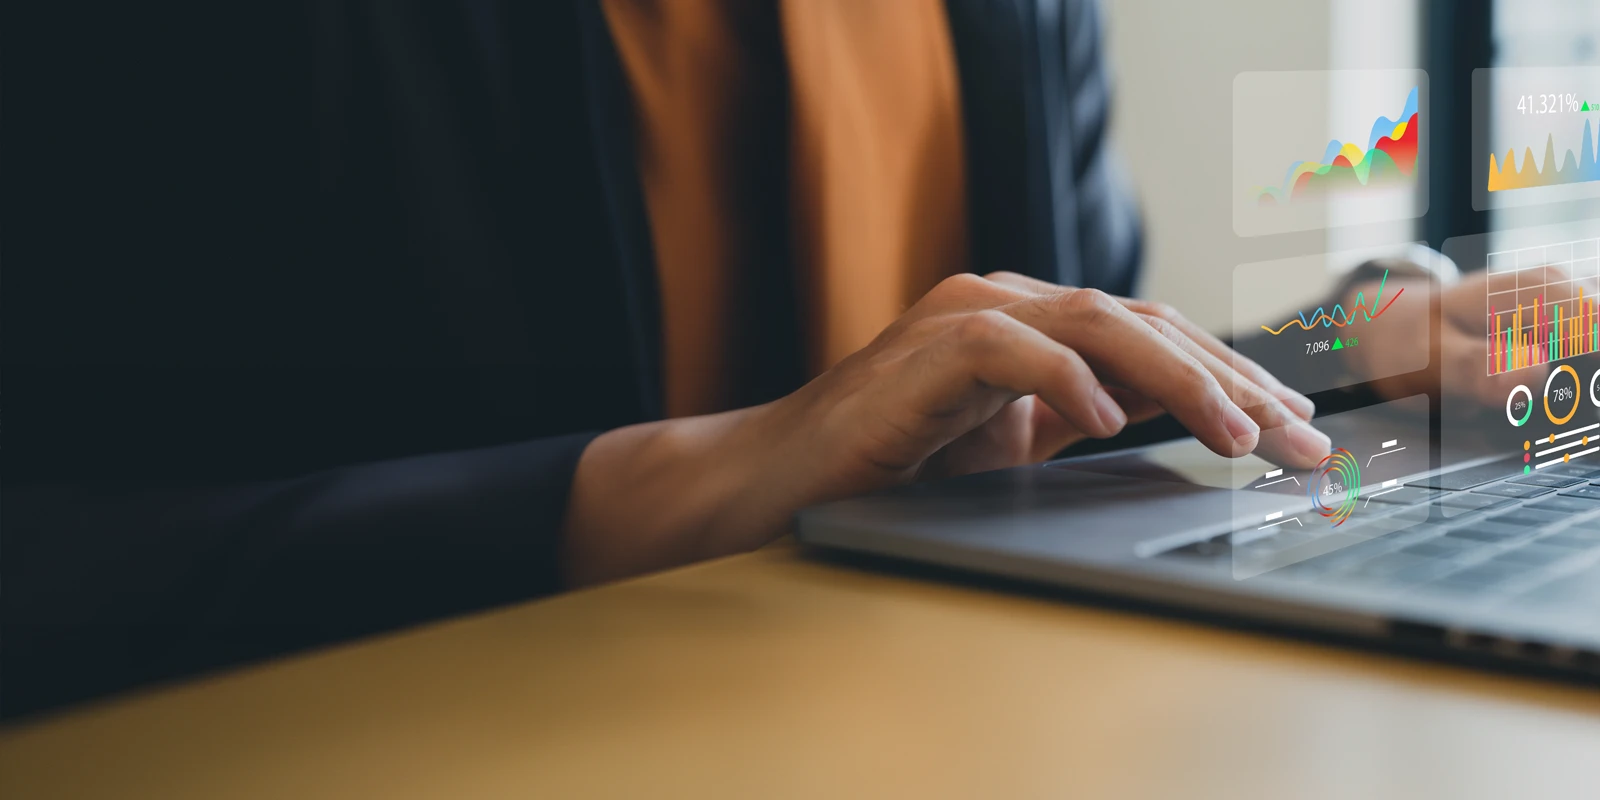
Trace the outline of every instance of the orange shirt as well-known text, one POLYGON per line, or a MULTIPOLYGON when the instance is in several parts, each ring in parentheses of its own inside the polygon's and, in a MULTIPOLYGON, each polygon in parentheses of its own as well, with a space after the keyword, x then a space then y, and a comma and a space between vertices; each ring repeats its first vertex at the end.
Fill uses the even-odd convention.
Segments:
POLYGON ((728 409, 733 345, 741 334, 742 274, 754 253, 747 212, 751 193, 763 190, 745 181, 748 137, 766 135, 763 118, 788 120, 789 202, 799 312, 807 367, 814 375, 866 344, 938 280, 967 267, 967 218, 960 102, 952 44, 941 0, 605 0, 605 11, 630 83, 636 111, 640 170, 661 288, 666 406, 670 417, 728 409), (774 116, 764 107, 774 97, 787 98, 787 107, 774 116))

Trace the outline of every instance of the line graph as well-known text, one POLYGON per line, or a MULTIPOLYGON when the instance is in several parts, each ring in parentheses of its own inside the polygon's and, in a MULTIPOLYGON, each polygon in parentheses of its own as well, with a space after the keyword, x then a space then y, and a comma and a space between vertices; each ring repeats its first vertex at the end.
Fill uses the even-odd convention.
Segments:
POLYGON ((1421 275, 1408 276, 1403 268, 1383 269, 1408 259, 1426 265, 1429 253, 1412 245, 1385 245, 1239 265, 1233 275, 1233 324, 1231 332, 1237 352, 1304 393, 1349 385, 1356 374, 1372 377, 1371 368, 1385 372, 1384 378, 1428 367, 1431 350, 1422 314, 1431 308, 1432 281, 1421 275), (1369 278, 1350 279, 1351 267, 1378 262, 1369 278), (1383 359, 1363 359, 1357 347, 1381 347, 1383 359))
POLYGON ((1273 336, 1279 336, 1292 326, 1297 326, 1303 331, 1310 331, 1317 327, 1328 328, 1344 328, 1363 320, 1369 322, 1379 318, 1402 296, 1405 290, 1404 286, 1390 298, 1389 302, 1379 307, 1385 290, 1389 272, 1385 270, 1379 289, 1370 306, 1366 303, 1363 292, 1358 292, 1355 303, 1349 311, 1345 310, 1341 304, 1336 304, 1330 312, 1319 306, 1308 321, 1304 312, 1300 312, 1298 319, 1292 319, 1275 329, 1267 325, 1261 325, 1260 328, 1273 336))

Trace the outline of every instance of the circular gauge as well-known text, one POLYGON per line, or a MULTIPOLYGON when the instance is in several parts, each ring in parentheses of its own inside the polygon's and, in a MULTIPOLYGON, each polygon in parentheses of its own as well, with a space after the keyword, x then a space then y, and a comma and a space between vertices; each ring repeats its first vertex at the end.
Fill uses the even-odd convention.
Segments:
POLYGON ((1354 511, 1361 489, 1361 479, 1359 465, 1355 457, 1347 449, 1339 448, 1334 450, 1313 469, 1307 483, 1307 490, 1314 511, 1331 522, 1334 527, 1341 525, 1354 511))
POLYGON ((1600 391, 1596 391, 1600 388, 1600 370, 1597 370, 1591 378, 1590 393, 1591 401, 1593 405, 1600 407, 1600 391))
POLYGON ((1563 364, 1551 372, 1546 385, 1544 395, 1544 410, 1552 424, 1562 425, 1571 420, 1576 413, 1578 407, 1577 394, 1581 386, 1581 380, 1574 369, 1569 365, 1563 364), (1554 392, 1558 404, 1570 402, 1572 407, 1562 416, 1558 416, 1552 411, 1551 404, 1552 391, 1554 392), (1563 374, 1570 375, 1572 382, 1572 387, 1556 386, 1556 378, 1563 374))
POLYGON ((1531 391, 1526 385, 1517 385, 1508 396, 1506 407, 1507 420, 1515 427, 1520 427, 1526 424, 1531 416, 1533 408, 1532 403, 1531 391), (1522 413, 1520 419, 1516 415, 1516 410, 1520 409, 1522 413), (1518 402, 1518 394, 1523 395, 1523 400, 1518 402))

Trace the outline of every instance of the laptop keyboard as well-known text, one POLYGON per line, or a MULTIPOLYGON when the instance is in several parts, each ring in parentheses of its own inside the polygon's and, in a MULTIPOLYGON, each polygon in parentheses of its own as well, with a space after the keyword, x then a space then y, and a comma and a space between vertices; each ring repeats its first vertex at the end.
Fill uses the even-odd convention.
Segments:
POLYGON ((1167 551, 1162 556, 1215 559, 1226 556, 1238 564, 1261 565, 1251 571, 1300 580, 1457 595, 1463 603, 1510 603, 1534 605, 1600 607, 1600 469, 1563 464, 1527 476, 1520 461, 1507 461, 1438 473, 1367 498, 1356 518, 1332 532, 1288 531, 1262 536, 1249 529, 1167 551), (1329 550, 1326 545, 1335 537, 1345 545, 1329 550))

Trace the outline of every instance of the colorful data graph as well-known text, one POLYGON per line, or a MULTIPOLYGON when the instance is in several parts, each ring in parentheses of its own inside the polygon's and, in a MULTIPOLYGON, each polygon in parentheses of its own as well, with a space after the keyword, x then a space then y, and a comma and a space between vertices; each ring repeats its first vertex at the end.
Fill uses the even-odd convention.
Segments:
POLYGON ((1282 184, 1277 187, 1256 187, 1259 204, 1287 204, 1297 198, 1337 190, 1414 180, 1420 132, 1420 116, 1418 108, 1418 87, 1413 87, 1397 120, 1380 116, 1373 124, 1365 148, 1335 140, 1330 141, 1319 161, 1299 161, 1290 166, 1282 184))
POLYGON ((1278 336, 1293 325, 1306 332, 1317 327, 1328 328, 1343 328, 1361 321, 1372 321, 1382 316, 1405 291, 1403 287, 1392 296, 1388 302, 1379 307, 1386 287, 1388 273, 1386 269, 1377 294, 1369 306, 1364 298, 1364 293, 1358 291, 1354 306, 1347 312, 1341 304, 1336 304, 1331 311, 1327 311, 1322 307, 1318 307, 1308 318, 1304 312, 1300 313, 1297 319, 1293 319, 1275 329, 1266 325, 1260 325, 1261 329, 1274 336, 1278 336))
POLYGON ((1527 310, 1519 305, 1516 309, 1501 311, 1491 306, 1490 315, 1494 325, 1490 338, 1490 375, 1600 351, 1600 317, 1596 317, 1595 302, 1584 297, 1581 287, 1577 298, 1569 301, 1548 302, 1542 295, 1527 310), (1569 302, 1573 305, 1572 311, 1565 308, 1569 302))
POLYGON ((1590 239, 1522 250, 1490 254, 1487 342, 1488 375, 1496 375, 1600 351, 1600 310, 1595 301, 1600 284, 1600 240, 1590 239))
POLYGON ((1590 120, 1585 120, 1580 146, 1577 154, 1567 149, 1558 167, 1553 134, 1547 136, 1542 162, 1536 162, 1531 148, 1526 148, 1519 168, 1516 161, 1514 149, 1507 151, 1502 165, 1494 153, 1490 153, 1487 191, 1491 192, 1577 183, 1600 180, 1600 164, 1590 120))

